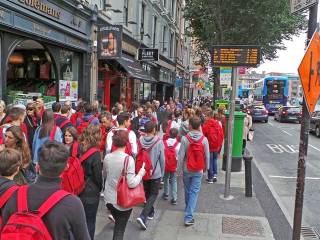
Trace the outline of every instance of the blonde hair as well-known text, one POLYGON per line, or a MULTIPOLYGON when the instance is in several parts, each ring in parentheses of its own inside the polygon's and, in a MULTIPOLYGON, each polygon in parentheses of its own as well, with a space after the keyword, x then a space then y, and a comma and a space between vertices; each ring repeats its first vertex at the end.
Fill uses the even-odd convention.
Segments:
POLYGON ((6 109, 6 105, 4 101, 2 100, 0 100, 0 107, 1 105, 4 109, 4 113, 6 109))

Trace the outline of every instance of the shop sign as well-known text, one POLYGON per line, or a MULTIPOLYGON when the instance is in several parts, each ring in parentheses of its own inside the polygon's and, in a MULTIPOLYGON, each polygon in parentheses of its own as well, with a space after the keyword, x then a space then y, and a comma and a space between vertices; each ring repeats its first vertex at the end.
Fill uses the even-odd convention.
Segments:
POLYGON ((64 29, 66 25, 66 27, 74 29, 86 35, 89 35, 89 31, 90 29, 89 25, 90 23, 84 19, 78 16, 75 16, 74 12, 64 10, 63 8, 59 6, 54 4, 47 0, 7 0, 15 4, 17 4, 35 13, 59 22, 59 23, 64 25, 64 29))
POLYGON ((42 1, 38 0, 19 0, 19 2, 25 4, 25 5, 33 8, 36 10, 46 14, 46 15, 51 16, 57 19, 60 19, 61 13, 61 12, 59 9, 49 5, 42 1))
POLYGON ((98 55, 99 59, 112 59, 121 58, 122 54, 122 32, 123 30, 122 25, 111 25, 102 27, 99 28, 98 43, 98 55))
POLYGON ((182 87, 183 83, 183 79, 181 78, 176 78, 175 83, 175 87, 182 87))
POLYGON ((225 85, 230 86, 231 84, 232 68, 230 67, 220 67, 220 85, 225 85))
POLYGON ((159 51, 158 49, 148 48, 140 48, 138 49, 137 60, 142 61, 158 61, 159 59, 159 51))
POLYGON ((78 97, 78 83, 77 81, 73 81, 61 80, 59 82, 59 101, 66 101, 68 100, 73 101, 77 101, 78 97))

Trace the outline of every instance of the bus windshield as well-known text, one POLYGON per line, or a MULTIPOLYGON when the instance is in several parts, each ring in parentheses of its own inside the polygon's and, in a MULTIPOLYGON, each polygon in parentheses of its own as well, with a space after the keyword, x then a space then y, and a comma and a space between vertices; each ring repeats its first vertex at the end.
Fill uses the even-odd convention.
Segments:
POLYGON ((267 98, 270 100, 276 100, 283 99, 284 95, 284 89, 285 81, 275 81, 269 80, 271 81, 267 81, 266 86, 267 84, 267 98))

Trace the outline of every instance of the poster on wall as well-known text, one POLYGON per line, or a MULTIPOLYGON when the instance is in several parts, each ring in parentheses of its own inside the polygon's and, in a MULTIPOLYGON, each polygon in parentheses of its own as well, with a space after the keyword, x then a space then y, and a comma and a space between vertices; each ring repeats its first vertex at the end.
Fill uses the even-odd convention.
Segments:
POLYGON ((78 99, 78 82, 76 81, 60 80, 59 83, 59 100, 62 101, 66 101, 68 100, 73 101, 77 101, 78 99))
POLYGON ((104 26, 99 28, 98 43, 98 58, 101 59, 110 59, 121 58, 122 54, 122 25, 111 25, 107 26, 104 26))

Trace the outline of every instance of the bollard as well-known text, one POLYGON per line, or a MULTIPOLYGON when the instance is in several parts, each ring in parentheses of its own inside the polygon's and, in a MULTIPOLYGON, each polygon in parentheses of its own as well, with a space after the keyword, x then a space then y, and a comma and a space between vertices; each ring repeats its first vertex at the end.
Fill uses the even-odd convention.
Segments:
POLYGON ((245 152, 243 156, 245 168, 245 196, 248 197, 252 197, 252 170, 251 165, 253 157, 249 150, 245 149, 245 152))

